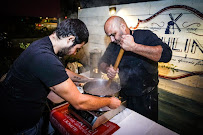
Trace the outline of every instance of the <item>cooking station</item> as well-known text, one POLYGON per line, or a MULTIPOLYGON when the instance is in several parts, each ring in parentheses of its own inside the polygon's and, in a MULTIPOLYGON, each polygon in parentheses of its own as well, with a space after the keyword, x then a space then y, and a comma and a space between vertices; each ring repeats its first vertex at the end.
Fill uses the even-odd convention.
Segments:
POLYGON ((92 129, 92 130, 96 128, 102 124, 106 122, 125 109, 125 101, 124 101, 121 106, 116 109, 114 109, 106 111, 88 111, 76 110, 73 106, 69 105, 69 108, 68 108, 71 114, 73 115, 81 121, 91 129, 92 129))
MULTIPOLYGON (((83 135, 90 134, 88 135, 96 134, 100 135, 101 134, 106 134, 104 135, 111 134, 140 134, 138 135, 154 134, 175 135, 176 133, 143 116, 127 108, 126 107, 126 103, 119 95, 120 88, 119 81, 118 82, 115 76, 114 80, 108 78, 102 75, 97 66, 98 61, 101 55, 99 51, 93 51, 90 56, 91 66, 90 71, 81 73, 81 75, 92 78, 96 78, 95 81, 91 81, 83 84, 77 87, 80 92, 84 94, 87 94, 102 97, 109 97, 113 96, 119 98, 121 101, 121 106, 115 109, 111 109, 107 107, 104 107, 97 110, 91 111, 84 111, 75 109, 73 106, 65 104, 64 106, 54 109, 51 113, 50 120, 53 125, 63 134, 85 134, 83 135), (58 115, 55 114, 58 113, 58 115)), ((118 56, 114 65, 114 69, 118 69, 117 68, 124 52, 121 48, 118 56)))
MULTIPOLYGON (((123 101, 121 107, 117 109, 113 110, 109 110, 105 108, 106 110, 102 112, 97 110, 95 111, 80 111, 76 110, 71 106, 65 107, 64 111, 64 114, 60 114, 59 118, 54 116, 56 115, 52 114, 55 113, 55 109, 57 109, 61 107, 62 106, 63 108, 63 104, 57 107, 53 108, 53 111, 50 116, 51 121, 52 125, 54 125, 56 129, 60 131, 64 134, 68 133, 71 134, 75 134, 72 132, 76 130, 73 124, 77 125, 81 125, 81 122, 89 128, 87 129, 83 129, 82 131, 83 133, 80 132, 76 134, 98 134, 102 129, 104 124, 106 129, 103 129, 107 131, 110 125, 115 128, 115 126, 117 126, 116 130, 113 131, 115 132, 107 132, 103 131, 102 134, 113 134, 117 135, 122 134, 120 135, 126 134, 130 134, 149 135, 147 134, 155 135, 159 134, 170 135, 176 135, 178 134, 153 121, 129 109, 125 107, 125 101, 123 101), (71 115, 68 115, 68 117, 64 117, 68 110, 71 115), (70 116, 74 116, 79 121, 74 121, 72 117, 70 116), (72 121, 71 130, 70 128, 70 124, 72 121), (69 129, 65 128, 69 125, 69 129), (61 120, 62 116, 65 119, 61 120), (70 119, 69 122, 68 121, 67 123, 68 119, 70 119), (114 124, 116 125, 111 125, 114 124)), ((86 73, 82 73, 82 75, 89 77, 90 73, 91 72, 84 72, 86 73)), ((78 90, 82 93, 84 92, 83 88, 78 86, 78 90)), ((64 106, 68 104, 66 103, 65 102, 64 106)))
MULTIPOLYGON (((116 109, 111 109, 108 107, 99 108, 98 110, 91 111, 87 111, 77 110, 71 105, 68 107, 70 114, 74 115, 74 116, 85 124, 91 129, 95 129, 96 128, 102 124, 109 120, 120 112, 124 110, 126 105, 126 101, 124 101, 123 102, 121 98, 119 99, 122 101, 121 105, 121 106, 116 109)), ((120 87, 116 82, 112 82, 110 83, 107 80, 99 79, 96 81, 89 82, 85 84, 84 85, 84 86, 79 88, 82 90, 81 93, 86 94, 88 94, 100 97, 109 97, 114 96, 119 98, 118 95, 119 95, 120 87), (107 88, 108 82, 109 84, 109 88, 108 86, 107 88)))

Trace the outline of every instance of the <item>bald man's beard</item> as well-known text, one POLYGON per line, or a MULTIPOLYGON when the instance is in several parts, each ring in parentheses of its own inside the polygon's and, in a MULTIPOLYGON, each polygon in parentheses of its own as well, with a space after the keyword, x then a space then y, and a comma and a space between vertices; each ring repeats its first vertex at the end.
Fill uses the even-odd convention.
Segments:
POLYGON ((60 50, 57 54, 57 56, 62 57, 66 55, 70 55, 70 51, 72 47, 72 46, 68 47, 67 47, 60 50))
POLYGON ((114 43, 118 44, 119 46, 120 44, 120 40, 115 40, 114 43))
POLYGON ((124 34, 121 30, 119 34, 120 38, 119 40, 115 40, 115 43, 119 44, 120 46, 121 42, 122 35, 124 35, 124 34))

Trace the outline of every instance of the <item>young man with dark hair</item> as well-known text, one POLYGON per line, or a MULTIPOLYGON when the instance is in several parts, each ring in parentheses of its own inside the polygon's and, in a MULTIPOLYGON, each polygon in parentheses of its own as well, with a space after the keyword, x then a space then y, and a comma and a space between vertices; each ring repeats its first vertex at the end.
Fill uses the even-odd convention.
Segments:
POLYGON ((5 79, 1 84, 0 91, 0 105, 1 109, 0 113, 1 127, 3 133, 12 134, 27 134, 32 135, 41 134, 42 116, 45 106, 46 101, 48 96, 52 101, 60 99, 60 98, 67 101, 77 109, 86 110, 96 110, 102 107, 107 106, 113 109, 118 107, 122 103, 118 99, 113 97, 109 98, 105 97, 98 97, 85 94, 81 94, 78 90, 73 81, 86 82, 91 80, 87 78, 74 73, 64 67, 64 66, 60 61, 58 57, 59 56, 69 55, 76 54, 76 50, 80 48, 88 42, 89 33, 84 23, 78 19, 66 19, 58 25, 57 29, 49 36, 47 36, 34 42, 16 59, 8 73, 5 79))

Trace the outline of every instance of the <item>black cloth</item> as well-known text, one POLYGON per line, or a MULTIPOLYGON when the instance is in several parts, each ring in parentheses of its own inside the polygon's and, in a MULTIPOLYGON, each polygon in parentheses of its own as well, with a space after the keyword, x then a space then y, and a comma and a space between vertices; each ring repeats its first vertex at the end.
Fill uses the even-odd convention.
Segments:
POLYGON ((123 99, 121 100, 126 101, 127 101, 127 107, 132 110, 136 111, 136 112, 141 114, 146 117, 156 122, 158 121, 158 87, 155 87, 152 91, 148 93, 141 96, 130 96, 124 95, 126 94, 122 92, 121 90, 120 95, 123 99))
POLYGON ((59 58, 55 55, 52 44, 48 36, 34 42, 25 50, 22 53, 14 62, 5 79, 1 84, 0 107, 1 107, 0 116, 5 122, 4 124, 7 125, 17 131, 18 131, 32 127, 38 122, 44 110, 47 97, 50 91, 49 87, 59 84, 63 82, 69 78, 66 73, 64 65, 60 62, 59 58))
MULTIPOLYGON (((121 91, 124 95, 132 97, 136 97, 144 95, 151 92, 156 87, 157 87, 159 81, 158 78, 158 62, 153 61, 142 56, 134 53, 133 52, 125 51, 123 56, 118 67, 119 69, 119 75, 121 87, 121 91)), ((169 46, 161 41, 161 39, 157 37, 157 35, 152 32, 148 30, 135 30, 132 36, 134 37, 134 41, 139 44, 150 46, 154 46, 161 45, 163 50, 162 55, 159 61, 160 62, 166 62, 170 61, 172 54, 172 52, 169 46)), ((110 65, 110 64, 114 65, 115 62, 120 50, 120 46, 118 44, 114 43, 110 43, 100 60, 99 63, 104 62, 110 65)))

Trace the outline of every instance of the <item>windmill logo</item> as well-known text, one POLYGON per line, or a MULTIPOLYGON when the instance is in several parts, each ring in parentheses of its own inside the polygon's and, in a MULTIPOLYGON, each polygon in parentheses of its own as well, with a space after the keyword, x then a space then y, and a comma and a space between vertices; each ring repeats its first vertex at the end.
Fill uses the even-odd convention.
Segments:
POLYGON ((171 21, 169 21, 167 27, 165 31, 165 34, 174 34, 175 32, 175 27, 174 29, 175 25, 179 32, 181 31, 181 30, 177 24, 178 23, 176 23, 179 18, 183 15, 182 13, 178 15, 178 17, 174 19, 171 13, 169 14, 171 21))

